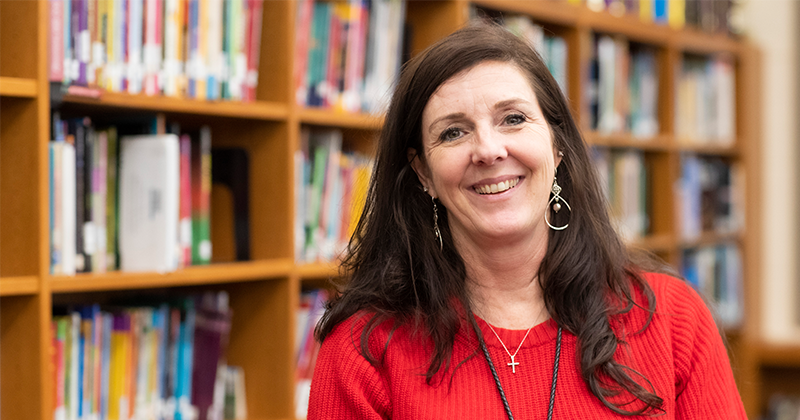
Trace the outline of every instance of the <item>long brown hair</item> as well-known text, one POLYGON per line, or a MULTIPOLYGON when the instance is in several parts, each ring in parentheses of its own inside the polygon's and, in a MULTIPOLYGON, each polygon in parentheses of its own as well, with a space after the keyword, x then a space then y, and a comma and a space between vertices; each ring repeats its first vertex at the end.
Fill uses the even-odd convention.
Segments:
POLYGON ((367 341, 377 325, 391 319, 395 329, 405 324, 422 333, 434 346, 426 376, 429 383, 438 371, 450 368, 453 345, 456 335, 465 325, 462 312, 451 304, 456 298, 470 314, 471 308, 465 285, 466 270, 464 262, 453 246, 447 220, 447 209, 439 202, 439 226, 445 243, 441 251, 432 229, 433 212, 430 197, 425 193, 409 162, 407 149, 423 150, 421 120, 424 107, 440 85, 455 75, 486 61, 513 63, 528 77, 542 111, 552 131, 555 147, 564 153, 558 172, 558 182, 573 211, 551 215, 553 225, 570 224, 565 231, 550 231, 548 248, 538 273, 548 311, 557 324, 577 337, 582 376, 590 389, 607 407, 620 414, 637 415, 660 411, 663 400, 634 379, 642 376, 613 359, 621 340, 611 328, 610 317, 628 311, 635 305, 634 296, 637 288, 646 298, 645 306, 651 317, 656 303, 652 291, 640 274, 642 267, 634 263, 613 228, 606 210, 606 203, 586 145, 574 121, 562 92, 537 53, 526 43, 497 25, 481 23, 464 28, 444 38, 408 62, 403 68, 382 129, 373 173, 365 207, 342 264, 343 277, 348 280, 340 295, 331 301, 315 332, 320 342, 339 324, 358 313, 369 314, 361 339, 361 353, 372 363, 380 363, 381 355, 370 354, 367 341), (628 393, 640 401, 633 410, 622 409, 630 404, 612 403, 622 393, 628 393))

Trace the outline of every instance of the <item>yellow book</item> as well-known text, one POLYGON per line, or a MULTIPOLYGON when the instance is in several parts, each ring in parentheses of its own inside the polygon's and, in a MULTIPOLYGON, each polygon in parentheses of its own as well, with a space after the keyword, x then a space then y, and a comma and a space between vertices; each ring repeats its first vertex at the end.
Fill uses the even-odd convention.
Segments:
POLYGON ((352 208, 348 237, 352 236, 364 209, 365 205, 371 172, 371 165, 363 162, 356 165, 355 174, 355 182, 352 194, 352 208))
POLYGON ((116 64, 115 49, 116 37, 118 30, 116 22, 116 10, 113 0, 100 0, 100 2, 105 3, 104 9, 106 10, 106 42, 105 46, 106 50, 106 60, 102 78, 100 83, 106 90, 113 91, 114 84, 113 81, 114 68, 116 64))
POLYGON ((681 29, 685 26, 686 4, 686 0, 668 0, 667 4, 668 10, 668 22, 670 26, 676 29, 681 29))
POLYGON ((640 20, 644 22, 651 22, 653 19, 653 4, 654 0, 639 0, 639 10, 640 20))
POLYGON ((122 394, 122 386, 123 380, 122 376, 124 372, 122 368, 122 362, 124 359, 124 332, 113 328, 111 335, 110 342, 109 382, 108 413, 109 420, 118 420, 120 417, 120 401, 122 394))

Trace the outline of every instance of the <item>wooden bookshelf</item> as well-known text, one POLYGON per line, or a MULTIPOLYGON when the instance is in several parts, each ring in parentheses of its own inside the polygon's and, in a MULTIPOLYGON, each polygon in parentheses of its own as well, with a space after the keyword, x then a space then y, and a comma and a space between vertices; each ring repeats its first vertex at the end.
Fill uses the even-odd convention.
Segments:
MULTIPOLYGON (((0 401, 1 419, 51 419, 53 414, 50 342, 50 324, 54 301, 92 301, 109 294, 213 289, 229 291, 234 314, 228 361, 245 367, 250 419, 293 419, 294 407, 294 351, 295 311, 302 288, 319 286, 339 274, 334 263, 297 264, 293 259, 294 185, 293 159, 302 126, 342 128, 350 147, 367 152, 383 121, 381 116, 302 108, 295 103, 292 85, 296 13, 294 1, 265 1, 258 85, 255 103, 213 102, 86 90, 52 96, 48 76, 48 1, 0 1, 0 194, 0 401), (70 278, 49 275, 49 209, 47 144, 49 137, 51 100, 59 100, 60 111, 80 115, 113 115, 157 112, 183 123, 208 123, 214 132, 213 145, 245 147, 254 163, 250 171, 251 261, 235 262, 231 252, 230 232, 220 220, 213 221, 214 264, 191 267, 170 273, 131 273, 81 274, 70 278)), ((574 114, 590 144, 617 149, 641 150, 652 169, 651 233, 631 244, 648 249, 678 265, 683 249, 735 241, 743 253, 746 310, 744 326, 728 331, 738 383, 750 417, 761 415, 771 393, 781 389, 778 385, 800 380, 800 346, 773 347, 762 344, 758 338, 759 240, 759 112, 760 55, 749 42, 722 35, 643 22, 632 16, 616 16, 559 0, 442 0, 408 2, 407 22, 413 30, 410 49, 412 55, 468 22, 470 7, 526 14, 568 43, 568 94, 574 114), (658 115, 660 131, 655 137, 640 139, 626 133, 601 135, 588 128, 585 88, 592 33, 619 35, 655 48, 660 69, 658 115), (729 235, 703 234, 696 242, 679 240, 673 186, 680 175, 680 156, 684 153, 723 158, 741 164, 747 177, 745 231, 729 235), (731 146, 705 146, 674 135, 676 72, 684 54, 732 56, 736 73, 737 135, 731 146)), ((212 210, 221 206, 212 192, 212 210)))
POLYGON ((37 84, 35 79, 29 79, 10 77, 0 77, 0 96, 27 98, 35 98, 37 95, 37 84))

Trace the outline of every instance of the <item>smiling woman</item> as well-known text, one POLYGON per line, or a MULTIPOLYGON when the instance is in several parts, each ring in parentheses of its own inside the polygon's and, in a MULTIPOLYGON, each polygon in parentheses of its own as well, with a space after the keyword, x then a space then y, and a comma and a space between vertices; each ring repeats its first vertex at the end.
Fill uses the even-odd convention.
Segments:
POLYGON ((628 253, 612 227, 588 153, 561 91, 538 55, 526 44, 500 27, 479 23, 453 33, 411 60, 404 68, 383 127, 373 177, 366 204, 343 265, 348 283, 331 303, 316 331, 322 343, 312 382, 308 419, 425 419, 578 418, 609 419, 658 414, 663 418, 746 419, 719 332, 702 300, 681 281, 667 275, 657 262, 628 253))

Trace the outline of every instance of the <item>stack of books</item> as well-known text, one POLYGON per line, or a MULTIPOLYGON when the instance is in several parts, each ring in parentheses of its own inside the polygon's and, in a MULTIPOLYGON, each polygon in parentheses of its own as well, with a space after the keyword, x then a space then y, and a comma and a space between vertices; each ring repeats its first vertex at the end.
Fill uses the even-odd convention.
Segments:
POLYGON ((166 272, 191 265, 208 264, 211 258, 210 225, 211 149, 211 130, 206 125, 196 131, 182 133, 177 125, 167 126, 162 115, 133 117, 102 125, 95 125, 89 118, 61 119, 56 112, 53 124, 53 140, 50 144, 50 233, 51 275, 70 275, 81 272, 101 273, 114 270, 166 272))
POLYGON ((358 153, 342 152, 342 131, 334 129, 327 130, 304 127, 301 131, 302 148, 296 152, 295 171, 296 212, 295 227, 296 260, 303 262, 330 261, 336 258, 346 247, 360 217, 365 203, 372 165, 371 159, 358 153))
POLYGON ((51 324, 55 391, 55 419, 112 418, 141 420, 157 418, 190 419, 220 419, 226 410, 237 418, 246 416, 243 372, 241 368, 226 366, 226 352, 232 316, 225 291, 186 298, 173 305, 162 303, 151 306, 103 307, 97 304, 55 310, 64 314, 54 316, 51 324))
POLYGON ((257 84, 263 9, 263 0, 49 0, 49 77, 51 81, 66 84, 101 88, 109 91, 215 100, 224 99, 254 101, 257 84))

